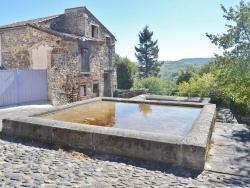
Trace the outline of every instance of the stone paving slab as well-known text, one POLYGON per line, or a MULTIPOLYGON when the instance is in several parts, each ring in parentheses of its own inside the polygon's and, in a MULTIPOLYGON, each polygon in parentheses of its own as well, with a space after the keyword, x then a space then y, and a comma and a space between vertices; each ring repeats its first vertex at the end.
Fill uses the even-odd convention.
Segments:
POLYGON ((75 151, 70 148, 65 148, 61 149, 55 146, 33 141, 16 138, 9 138, 0 134, 0 187, 77 187, 98 187, 102 188, 109 187, 193 187, 201 188, 222 187, 250 187, 250 178, 232 175, 217 173, 206 171, 199 172, 180 168, 175 166, 163 164, 158 164, 147 161, 140 161, 122 157, 98 154, 85 151, 75 151))
POLYGON ((234 174, 232 175, 250 176, 250 133, 249 129, 246 125, 242 124, 224 123, 218 123, 218 121, 215 125, 214 131, 212 136, 210 153, 206 164, 205 169, 221 173, 234 174))
POLYGON ((12 106, 0 107, 0 132, 2 129, 2 119, 11 117, 20 116, 27 116, 31 114, 31 113, 35 113, 40 111, 42 110, 54 108, 53 107, 49 102, 45 101, 39 101, 41 102, 31 103, 27 103, 20 106, 12 106))

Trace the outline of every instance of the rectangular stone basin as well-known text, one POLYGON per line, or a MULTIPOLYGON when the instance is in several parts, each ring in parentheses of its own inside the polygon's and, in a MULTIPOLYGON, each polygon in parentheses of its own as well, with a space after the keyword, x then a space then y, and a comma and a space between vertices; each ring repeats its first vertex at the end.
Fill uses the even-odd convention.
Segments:
MULTIPOLYGON (((186 102, 174 101, 130 99, 114 98, 96 98, 70 104, 62 106, 27 117, 16 117, 3 120, 3 133, 9 135, 17 136, 46 142, 63 146, 68 146, 90 150, 97 152, 125 156, 140 159, 173 164, 189 168, 201 170, 204 168, 207 150, 208 149, 215 116, 215 105, 207 103, 197 102, 186 102), (51 120, 50 116, 54 114, 59 113, 71 114, 70 118, 81 112, 74 112, 74 109, 81 108, 87 110, 79 116, 82 116, 88 112, 91 114, 91 107, 98 103, 107 104, 113 106, 111 112, 116 114, 119 112, 114 109, 122 110, 115 105, 130 105, 137 109, 146 108, 141 111, 135 112, 133 108, 119 113, 126 118, 114 121, 110 118, 104 122, 109 126, 98 126, 92 125, 87 121, 96 117, 84 117, 82 122, 72 123, 74 122, 67 122, 63 119, 51 120), (143 115, 154 116, 150 120, 146 118, 146 121, 139 121, 133 118, 137 117, 136 112, 143 115), (164 120, 157 122, 157 113, 160 113, 158 119, 164 120), (195 114, 189 123, 185 122, 190 120, 193 112, 195 114), (122 121, 121 125, 114 125, 118 121, 122 121), (125 119, 129 116, 132 120, 125 119), (152 112, 148 112, 150 107, 152 112), (170 108, 175 111, 170 112, 170 108), (67 110, 73 110, 73 113, 67 110), (153 125, 153 128, 147 128, 153 125), (156 110, 156 114, 152 113, 156 110)), ((106 112, 110 112, 110 110, 100 110, 96 113, 101 115, 100 111, 106 112)), ((92 112, 96 110, 92 108, 92 112)), ((66 116, 61 114, 61 117, 66 116)))

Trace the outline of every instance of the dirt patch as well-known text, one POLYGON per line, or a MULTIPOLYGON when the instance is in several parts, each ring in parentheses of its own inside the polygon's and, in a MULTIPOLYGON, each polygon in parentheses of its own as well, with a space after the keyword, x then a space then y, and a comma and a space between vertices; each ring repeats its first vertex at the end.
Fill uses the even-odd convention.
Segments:
POLYGON ((83 151, 79 149, 73 148, 66 146, 65 147, 61 147, 57 150, 60 152, 64 152, 68 153, 71 157, 79 159, 85 159, 89 157, 89 156, 84 153, 83 152, 83 151))

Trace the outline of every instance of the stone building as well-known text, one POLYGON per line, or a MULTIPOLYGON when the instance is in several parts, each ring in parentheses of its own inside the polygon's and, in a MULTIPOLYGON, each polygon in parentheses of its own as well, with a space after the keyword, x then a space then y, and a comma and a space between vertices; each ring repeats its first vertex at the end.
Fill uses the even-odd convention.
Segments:
POLYGON ((71 102, 99 96, 113 96, 113 91, 116 84, 116 69, 114 57, 115 55, 115 45, 116 39, 112 33, 85 7, 65 9, 64 14, 20 22, 3 26, 0 26, 0 67, 6 67, 10 69, 47 69, 48 87, 48 97, 53 105, 59 105, 71 102))

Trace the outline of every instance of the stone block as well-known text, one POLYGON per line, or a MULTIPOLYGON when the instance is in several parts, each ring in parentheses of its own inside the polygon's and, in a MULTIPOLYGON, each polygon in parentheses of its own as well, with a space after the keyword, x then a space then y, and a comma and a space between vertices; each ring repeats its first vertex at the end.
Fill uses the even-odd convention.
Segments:
POLYGON ((50 127, 36 123, 30 123, 29 121, 25 121, 15 120, 13 121, 4 119, 6 120, 2 121, 4 122, 3 130, 4 134, 18 136, 41 141, 51 142, 51 138, 50 127))
POLYGON ((178 144, 163 142, 159 142, 151 140, 146 140, 142 139, 132 138, 121 136, 101 134, 93 134, 94 151, 103 153, 107 153, 119 155, 136 158, 139 159, 149 160, 158 162, 173 163, 177 163, 178 159, 176 153, 178 152, 179 148, 178 144))
POLYGON ((195 146, 189 145, 181 145, 180 149, 180 153, 179 158, 181 162, 181 166, 183 167, 195 169, 199 170, 203 169, 205 164, 206 158, 206 147, 195 146))
POLYGON ((85 149, 91 150, 92 148, 92 133, 88 132, 81 131, 77 130, 72 130, 68 128, 63 128, 53 127, 52 130, 52 143, 56 143, 56 144, 68 146, 85 149))

